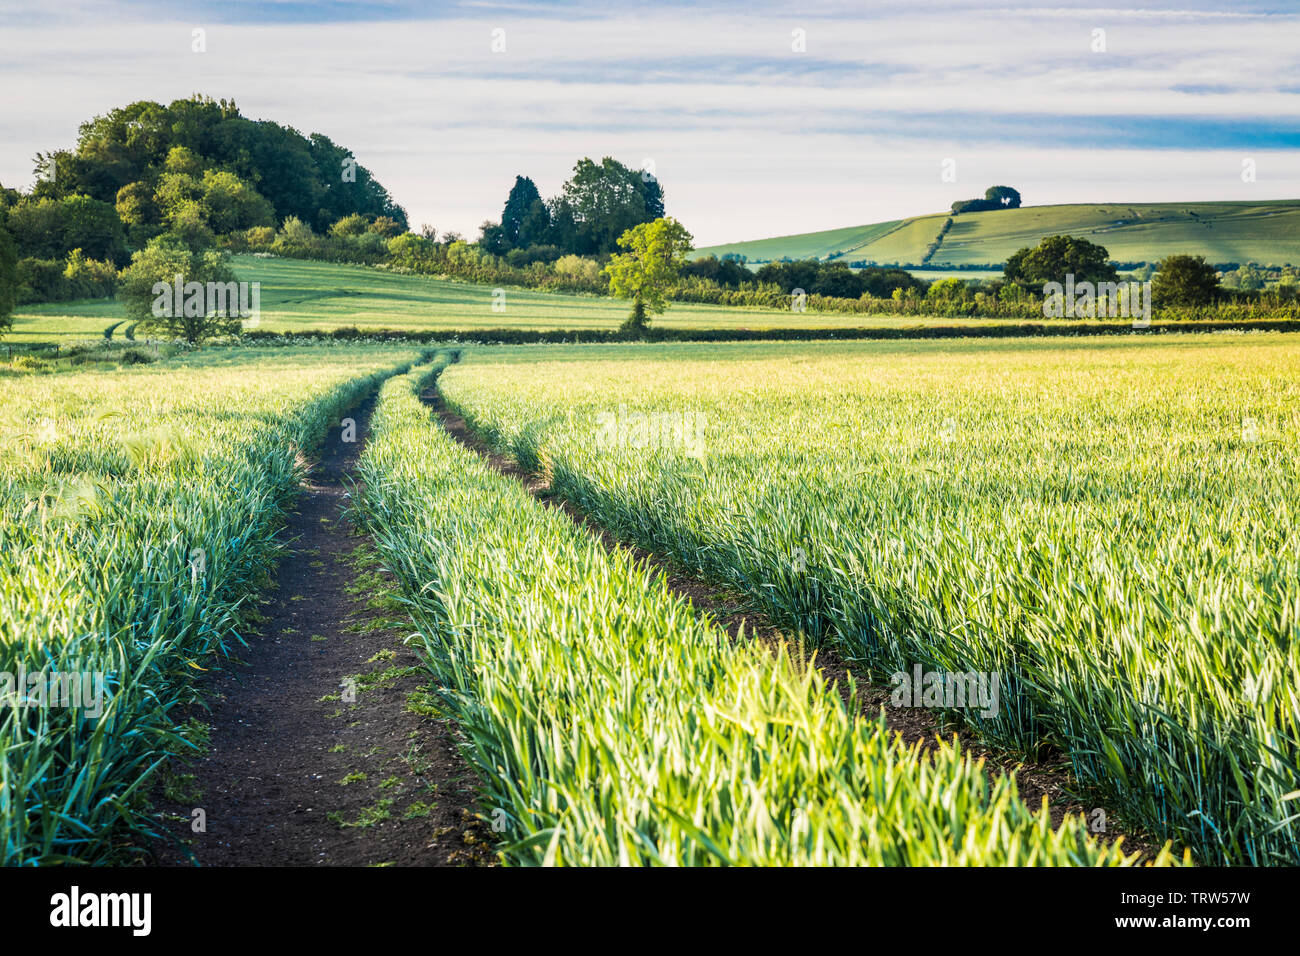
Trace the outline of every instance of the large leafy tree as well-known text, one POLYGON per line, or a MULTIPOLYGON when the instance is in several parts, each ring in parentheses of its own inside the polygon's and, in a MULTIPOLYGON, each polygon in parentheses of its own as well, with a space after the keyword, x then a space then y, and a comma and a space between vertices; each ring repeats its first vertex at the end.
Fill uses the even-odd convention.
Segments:
POLYGON ((572 177, 566 182, 551 214, 552 223, 561 223, 572 232, 554 243, 569 252, 585 255, 601 255, 613 252, 618 248, 621 236, 636 225, 658 219, 663 215, 663 191, 656 179, 626 166, 610 157, 604 157, 599 164, 588 158, 583 158, 575 165, 572 177))
POLYGON ((1220 292, 1218 272, 1203 256, 1171 255, 1160 261, 1152 280, 1151 292, 1153 302, 1157 305, 1201 306, 1213 303, 1220 292))
POLYGON ((63 259, 70 250, 80 248, 90 258, 121 263, 126 261, 125 234, 115 206, 81 195, 72 195, 61 198, 23 199, 8 212, 8 227, 17 245, 19 256, 23 258, 63 259))
POLYGON ((639 333, 646 327, 649 315, 662 313, 666 308, 666 292, 686 262, 687 253, 692 249, 692 235, 673 218, 659 218, 652 222, 639 224, 625 231, 618 239, 618 244, 625 252, 613 256, 604 271, 609 276, 611 293, 634 302, 632 312, 622 327, 626 331, 639 333))
POLYGON ((1083 239, 1062 235, 1056 235, 1043 238, 1037 247, 1020 249, 1009 258, 1004 267, 1004 274, 1007 280, 1025 287, 1038 286, 1048 282, 1065 282, 1067 275, 1073 275, 1075 282, 1115 282, 1118 277, 1116 269, 1108 260, 1108 249, 1083 239))
POLYGON ((1006 186, 992 186, 987 189, 984 198, 992 209, 1007 208, 1019 208, 1022 202, 1020 193, 1012 187, 1006 186))
POLYGON ((225 254, 168 232, 151 240, 145 248, 134 254, 131 264, 122 272, 119 293, 129 318, 136 320, 143 330, 197 344, 213 336, 238 332, 241 324, 238 293, 229 294, 238 281, 225 254), (212 295, 209 284, 224 287, 222 298, 212 295), (178 281, 182 295, 176 295, 178 281))

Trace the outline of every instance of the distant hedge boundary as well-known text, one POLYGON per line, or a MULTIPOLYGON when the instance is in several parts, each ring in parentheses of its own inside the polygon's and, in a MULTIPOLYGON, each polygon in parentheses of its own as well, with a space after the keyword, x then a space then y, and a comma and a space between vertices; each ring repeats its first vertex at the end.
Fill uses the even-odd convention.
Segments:
POLYGON ((638 338, 615 329, 537 330, 503 328, 416 331, 387 329, 361 330, 349 327, 335 329, 276 332, 261 330, 246 331, 240 339, 249 344, 292 344, 298 342, 343 341, 490 344, 598 344, 636 341, 655 342, 690 342, 937 339, 956 338, 998 338, 1228 332, 1300 332, 1300 320, 1246 320, 1240 321, 1154 322, 1147 328, 1135 330, 1130 322, 1082 322, 1070 325, 1037 323, 957 326, 929 326, 853 328, 697 329, 649 328, 638 338))

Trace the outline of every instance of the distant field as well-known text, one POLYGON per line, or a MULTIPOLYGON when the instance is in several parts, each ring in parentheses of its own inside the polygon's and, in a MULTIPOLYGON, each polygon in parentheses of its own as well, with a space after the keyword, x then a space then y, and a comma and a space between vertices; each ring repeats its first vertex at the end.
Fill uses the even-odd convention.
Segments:
MULTIPOLYGON (((493 287, 464 282, 396 274, 366 267, 306 261, 235 256, 233 265, 242 280, 261 282, 261 319, 258 328, 273 331, 296 331, 354 326, 364 330, 381 328, 415 330, 508 328, 525 329, 613 329, 628 315, 628 303, 607 297, 566 295, 515 288, 505 289, 505 312, 492 312, 493 287)), ((860 314, 794 313, 674 302, 666 315, 653 319, 656 325, 679 328, 761 329, 787 327, 844 328, 968 324, 995 324, 999 320, 873 316, 860 314)), ((126 318, 121 304, 110 300, 89 301, 28 306, 15 314, 13 331, 0 339, 2 343, 60 342, 65 344, 100 337, 106 328, 126 318)), ((113 336, 119 340, 128 326, 124 322, 113 336)))
POLYGON ((708 247, 697 250, 691 258, 713 255, 721 256, 728 252, 741 252, 752 260, 769 260, 783 257, 798 258, 825 258, 863 247, 901 225, 904 220, 896 220, 868 225, 708 247))
MULTIPOLYGON (((1253 202, 1068 205, 1037 206, 959 215, 929 264, 946 265, 1000 263, 1021 247, 1035 245, 1044 235, 1067 234, 1105 245, 1114 261, 1153 262, 1172 253, 1201 254, 1213 262, 1255 262, 1273 266, 1300 262, 1300 199, 1253 202)), ((732 253, 746 256, 751 263, 782 258, 831 257, 845 261, 866 260, 881 263, 920 263, 947 215, 939 214, 878 224, 702 248, 695 256, 732 253)))

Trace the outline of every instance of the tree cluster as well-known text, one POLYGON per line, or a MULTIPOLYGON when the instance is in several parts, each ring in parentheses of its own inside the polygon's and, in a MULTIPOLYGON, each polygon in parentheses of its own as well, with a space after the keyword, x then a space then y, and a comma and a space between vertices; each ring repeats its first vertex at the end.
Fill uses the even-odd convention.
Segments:
POLYGON ((598 163, 588 157, 578 161, 559 195, 544 201, 532 179, 518 175, 509 193, 499 222, 483 222, 479 245, 493 255, 505 256, 516 267, 529 264, 525 259, 534 249, 541 252, 530 261, 552 261, 562 255, 605 256, 617 252, 620 237, 635 226, 664 217, 663 191, 656 177, 646 172, 628 167, 609 156, 598 163), (511 257, 513 252, 522 252, 523 256, 511 257))
POLYGON ((953 214, 1003 209, 1018 208, 1021 204, 1021 196, 1016 189, 1006 186, 992 186, 987 189, 983 198, 970 199, 954 202, 951 207, 953 214))

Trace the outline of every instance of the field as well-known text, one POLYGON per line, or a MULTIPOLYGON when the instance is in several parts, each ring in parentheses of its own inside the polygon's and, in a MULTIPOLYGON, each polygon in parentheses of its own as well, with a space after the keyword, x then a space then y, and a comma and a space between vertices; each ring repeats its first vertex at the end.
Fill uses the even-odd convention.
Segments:
POLYGON ((417 357, 413 350, 377 349, 360 354, 331 350, 248 350, 203 353, 150 366, 3 377, 7 416, 0 445, 0 673, 18 681, 6 687, 0 718, 0 845, 3 864, 113 860, 126 834, 148 827, 146 796, 167 756, 194 750, 201 726, 177 720, 180 706, 195 701, 194 679, 241 642, 242 605, 265 580, 277 554, 279 521, 303 471, 301 459, 340 412, 417 357), (22 705, 22 673, 84 680, 79 706, 35 692, 22 705))
MULTIPOLYGON (((1296 781, 1300 774, 1300 666, 1296 400, 1300 346, 1282 334, 1087 341, 1036 339, 764 344, 471 347, 436 354, 369 346, 201 349, 139 367, 77 366, 39 373, 0 369, 12 410, 0 462, 0 673, 94 674, 104 693, 99 707, 5 707, 0 809, 6 863, 101 862, 143 852, 140 841, 176 823, 150 809, 154 789, 188 753, 232 751, 231 726, 202 721, 203 675, 233 667, 231 656, 289 654, 282 641, 360 641, 338 666, 359 671, 362 698, 339 703, 338 673, 276 675, 308 720, 365 728, 366 754, 343 753, 324 797, 312 779, 275 788, 288 809, 369 787, 367 804, 318 824, 355 859, 395 826, 426 826, 421 791, 451 802, 472 772, 476 828, 423 830, 449 861, 476 845, 504 864, 1124 865, 1139 862, 1274 865, 1300 861, 1296 781), (286 551, 285 520, 320 437, 354 413, 362 429, 351 533, 327 515, 287 526, 316 536, 311 552, 286 551), (395 718, 424 721, 386 744, 409 750, 437 725, 453 727, 460 760, 435 772, 409 756, 361 771, 395 718), (904 743, 891 722, 913 705, 964 728, 1001 763, 987 763, 957 740, 904 743), (485 442, 533 477, 528 488, 458 442, 421 398, 432 385, 485 442), (677 567, 784 636, 729 635, 716 607, 660 570, 677 567), (1074 812, 1023 797, 1015 762, 1037 772, 1064 759, 1074 812), (970 689, 970 696, 896 700, 887 689, 912 672, 970 689), (662 563, 652 566, 596 538, 550 502, 560 501, 662 563), (834 650, 874 691, 809 665, 809 648, 834 650), (380 633, 411 634, 418 666, 398 665, 380 633), (327 568, 344 600, 337 608, 303 588, 327 568), (249 625, 273 595, 285 611, 271 636, 249 625), (374 625, 339 608, 368 603, 385 616, 374 625), (397 793, 407 793, 405 824, 390 819, 397 793), (351 409, 378 393, 373 420, 351 409), (394 692, 419 671, 431 684, 394 692), (1134 833, 1143 858, 1114 838, 1134 833)), ((234 714, 287 763, 304 732, 234 683, 234 714)), ((203 805, 218 820, 264 794, 246 773, 238 789, 208 774, 203 805)), ((252 828, 220 839, 257 847, 265 836, 252 828)))
MULTIPOLYGON (((1300 200, 1277 200, 1264 202, 1075 204, 1039 206, 957 215, 929 265, 1000 264, 1021 247, 1034 246, 1046 235, 1067 234, 1106 246, 1112 260, 1123 262, 1154 262, 1172 253, 1203 255, 1212 263, 1234 262, 1279 265, 1300 263, 1300 200)), ((947 216, 940 214, 866 226, 700 248, 695 255, 742 254, 753 264, 782 258, 829 257, 848 261, 865 260, 880 263, 921 263, 947 216)))
POLYGON ((908 669, 1000 675, 1002 707, 992 716, 968 708, 960 714, 984 739, 1031 757, 1061 751, 1109 811, 1192 848, 1204 862, 1296 863, 1300 856, 1295 783, 1300 773, 1300 654, 1294 609, 1300 605, 1300 540, 1295 533, 1299 346, 1282 335, 1077 344, 1052 341, 767 346, 542 348, 470 352, 440 380, 445 397, 497 446, 550 478, 550 488, 623 538, 747 594, 786 626, 835 645, 881 678, 908 669))
POLYGON ((736 643, 665 588, 663 579, 620 551, 608 552, 560 512, 543 508, 510 478, 502 477, 444 433, 417 396, 431 372, 417 370, 385 387, 364 468, 368 523, 384 559, 400 578, 431 668, 444 686, 440 701, 466 734, 468 760, 484 778, 484 804, 493 807, 507 861, 545 865, 1115 865, 1130 861, 1091 837, 1081 817, 1068 817, 1056 831, 1021 802, 1009 777, 986 778, 982 767, 949 745, 925 755, 901 746, 883 727, 825 685, 816 671, 751 641, 736 643))
MULTIPOLYGON (((273 331, 327 330, 355 326, 361 329, 464 330, 495 328, 532 329, 616 329, 628 315, 628 303, 608 297, 567 295, 516 288, 505 289, 505 311, 492 312, 492 287, 444 279, 396 274, 368 267, 308 261, 235 256, 233 266, 242 280, 261 283, 261 317, 258 329, 273 331)), ((779 311, 675 302, 665 315, 654 318, 655 326, 696 329, 842 328, 953 325, 952 318, 779 311)), ((121 305, 111 299, 26 306, 15 313, 13 331, 0 339, 0 355, 6 344, 71 343, 101 339, 105 330, 114 325, 113 341, 121 341, 128 325, 121 305)), ((1004 319, 984 318, 958 320, 963 324, 997 324, 1004 319)))
MULTIPOLYGON (((345 326, 414 330, 502 328, 535 329, 616 329, 630 310, 626 302, 606 297, 566 295, 516 288, 505 289, 505 311, 493 312, 493 288, 466 282, 392 273, 368 267, 295 260, 235 256, 233 266, 242 280, 261 283, 261 318, 258 328, 271 331, 328 330, 345 326)), ((31 306, 16 312, 13 333, 5 337, 5 342, 72 341, 101 336, 105 328, 126 318, 121 306, 112 300, 31 306)), ((679 303, 656 322, 669 327, 700 328, 766 328, 780 326, 854 327, 864 324, 864 317, 758 310, 679 303)), ((881 318, 874 321, 885 325, 896 320, 881 318)), ((126 325, 114 332, 120 339, 126 325)))

